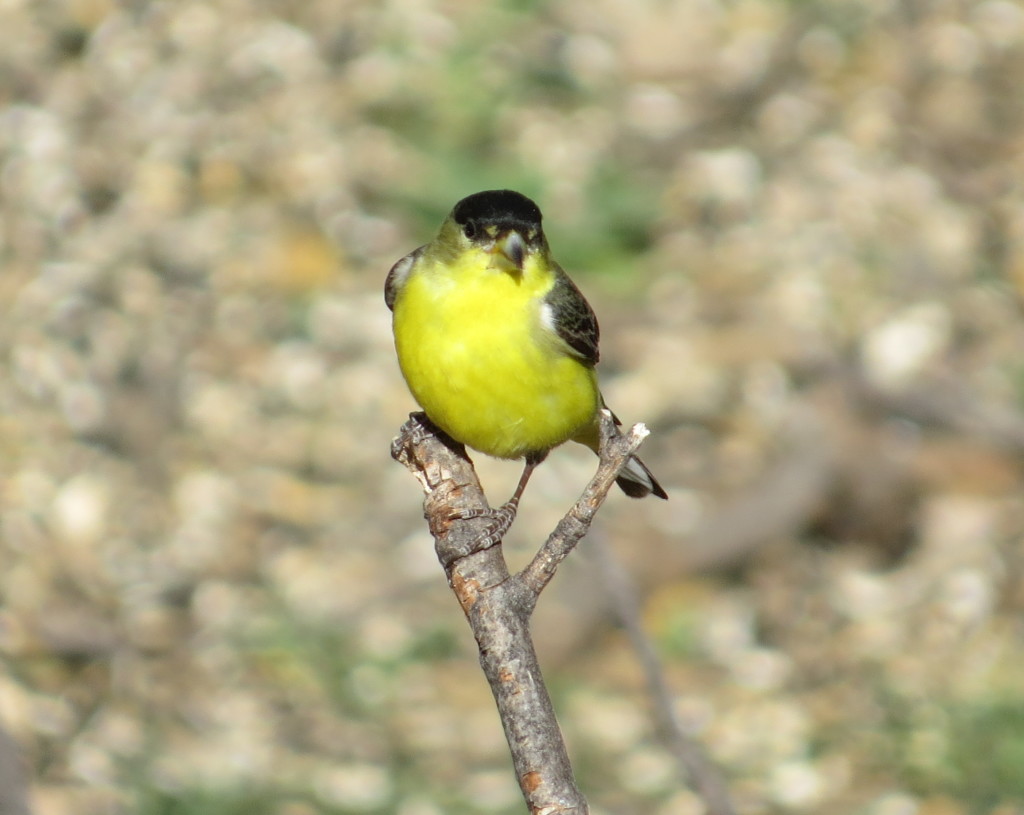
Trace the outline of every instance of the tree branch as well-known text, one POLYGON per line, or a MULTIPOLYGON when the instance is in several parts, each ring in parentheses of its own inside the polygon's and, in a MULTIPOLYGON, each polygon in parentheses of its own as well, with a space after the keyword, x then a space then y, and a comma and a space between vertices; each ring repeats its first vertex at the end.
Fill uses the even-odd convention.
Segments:
POLYGON ((481 665, 496 701, 520 787, 531 813, 535 815, 588 814, 586 800, 576 786, 568 756, 542 676, 529 631, 529 620, 540 593, 553 577, 558 565, 584 536, 620 470, 648 433, 640 424, 627 436, 619 435, 609 412, 601 411, 601 459, 598 471, 581 497, 523 571, 514 577, 510 575, 500 544, 480 543, 486 537, 488 518, 476 516, 490 508, 463 447, 438 431, 422 413, 412 414, 392 446, 392 456, 415 474, 425 491, 424 510, 440 561, 477 641, 481 665))
POLYGON ((606 540, 599 534, 592 542, 591 550, 595 555, 616 612, 638 657, 644 674, 659 730, 663 739, 692 788, 704 801, 707 815, 735 815, 735 810, 720 772, 708 758, 697 742, 688 736, 677 713, 663 667, 654 646, 643 627, 639 602, 635 590, 606 540))
POLYGON ((643 424, 635 425, 626 437, 620 433, 609 411, 605 409, 602 413, 600 428, 600 464, 597 472, 577 502, 560 522, 525 569, 516 576, 536 599, 555 574, 558 566, 588 531, 597 511, 604 502, 615 479, 630 456, 635 453, 649 433, 643 424))
POLYGON ((28 785, 25 772, 25 765, 17 745, 8 733, 0 727, 0 815, 31 815, 28 799, 28 785))

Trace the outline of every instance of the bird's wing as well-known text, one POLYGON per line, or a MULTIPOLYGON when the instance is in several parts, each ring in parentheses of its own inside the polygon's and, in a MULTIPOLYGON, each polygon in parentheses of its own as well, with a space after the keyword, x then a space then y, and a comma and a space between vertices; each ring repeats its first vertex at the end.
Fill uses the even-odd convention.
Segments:
POLYGON ((388 308, 393 311, 396 298, 399 291, 404 285, 414 265, 424 251, 425 246, 421 246, 408 254, 395 263, 387 275, 385 286, 385 301, 388 308))
POLYGON ((599 360, 599 328, 596 316, 587 301, 573 282, 561 269, 557 267, 554 285, 544 298, 545 317, 560 339, 567 344, 572 353, 590 365, 596 365, 599 360))

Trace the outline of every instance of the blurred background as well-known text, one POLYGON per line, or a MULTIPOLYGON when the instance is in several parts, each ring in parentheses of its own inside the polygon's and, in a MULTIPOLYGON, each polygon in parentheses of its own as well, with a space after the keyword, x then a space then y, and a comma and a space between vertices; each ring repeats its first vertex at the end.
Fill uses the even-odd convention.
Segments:
MULTIPOLYGON (((262 813, 505 814, 524 808, 468 629, 434 558, 416 481, 389 458, 389 442, 413 406, 396 367, 382 285, 391 263, 427 239, 456 199, 483 188, 514 187, 539 201, 556 256, 583 288, 602 320, 604 393, 625 422, 645 421, 653 431, 642 453, 672 495, 667 503, 611 497, 594 526, 635 583, 683 723, 721 767, 741 813, 1017 815, 1024 811, 1024 322, 1024 8, 1011 0, 580 0, 474 3, 456 0, 177 1, 3 0, 0 12, 0 721, 24 755, 36 815, 262 813)), ((537 642, 581 784, 597 815, 700 815, 659 739, 638 663, 608 604, 600 572, 585 540, 544 595, 536 619, 537 642)), ((588 452, 564 449, 539 469, 505 548, 519 566, 581 491, 596 464, 588 452)), ((493 502, 504 500, 519 475, 519 464, 480 460, 477 468, 493 502)))

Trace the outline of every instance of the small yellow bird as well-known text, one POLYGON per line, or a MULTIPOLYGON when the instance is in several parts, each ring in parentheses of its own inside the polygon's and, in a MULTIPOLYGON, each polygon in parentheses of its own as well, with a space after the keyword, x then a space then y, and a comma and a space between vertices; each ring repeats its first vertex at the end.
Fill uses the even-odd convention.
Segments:
MULTIPOLYGON (((518 503, 533 470, 553 448, 570 439, 599 450, 598 415, 603 403, 594 369, 599 359, 597 318, 583 295, 551 256, 536 203, 511 189, 478 192, 457 203, 432 241, 398 260, 387 276, 384 301, 393 312, 393 329, 400 368, 412 393, 431 421, 455 440, 488 455, 508 459, 525 458, 525 468, 513 497, 501 509, 500 537, 512 522, 518 503)), ((668 496, 639 457, 631 457, 616 482, 631 497, 668 496)))

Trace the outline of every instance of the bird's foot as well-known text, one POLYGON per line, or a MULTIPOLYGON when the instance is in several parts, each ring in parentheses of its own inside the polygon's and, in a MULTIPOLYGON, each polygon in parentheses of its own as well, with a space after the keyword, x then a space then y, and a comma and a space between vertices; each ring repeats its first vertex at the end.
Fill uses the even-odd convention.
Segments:
POLYGON ((392 457, 400 461, 402 452, 407 447, 419 445, 436 432, 433 425, 423 412, 410 413, 409 418, 400 430, 399 436, 392 440, 392 457))
POLYGON ((451 520, 466 520, 476 518, 487 518, 488 521, 481 535, 476 538, 471 547, 471 551, 482 551, 500 543, 512 525, 516 517, 520 500, 533 471, 543 460, 547 452, 527 457, 526 465, 513 495, 505 504, 495 509, 472 509, 460 511, 451 516, 451 520))
POLYGON ((471 550, 475 552, 490 548, 500 543, 512 525, 516 517, 518 506, 518 501, 510 501, 497 508, 463 510, 450 515, 450 520, 468 520, 480 518, 486 518, 487 522, 481 533, 473 542, 471 550))

